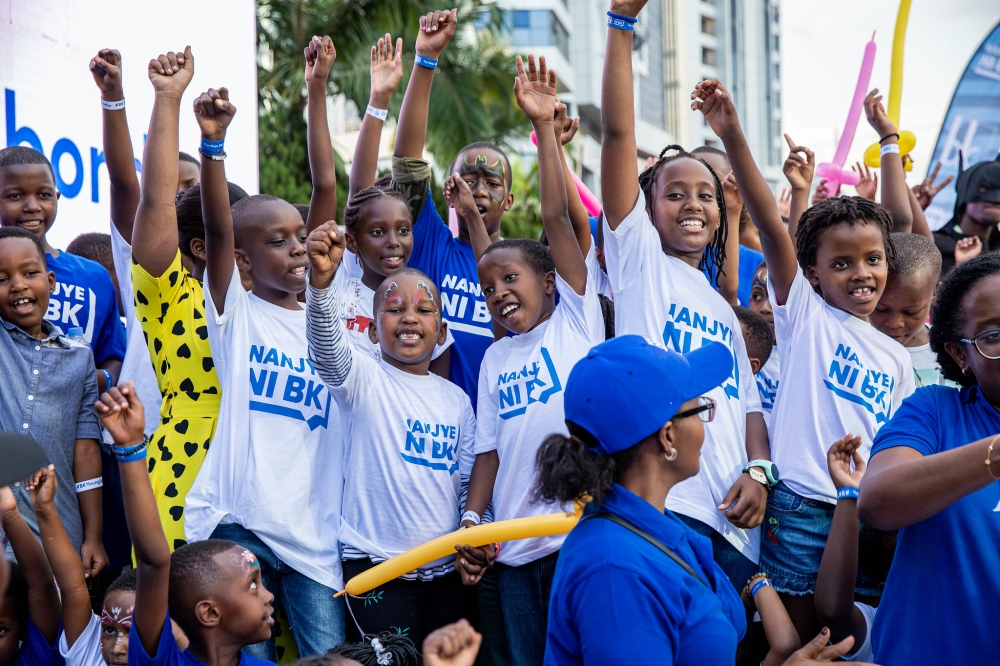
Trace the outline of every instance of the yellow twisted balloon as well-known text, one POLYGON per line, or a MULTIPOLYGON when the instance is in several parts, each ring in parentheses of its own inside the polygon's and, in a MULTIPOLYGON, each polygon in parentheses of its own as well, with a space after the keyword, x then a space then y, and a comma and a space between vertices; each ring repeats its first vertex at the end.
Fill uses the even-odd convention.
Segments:
MULTIPOLYGON (((890 81, 887 106, 887 116, 898 128, 900 124, 900 108, 902 89, 904 46, 911 0, 901 0, 896 21, 892 51, 890 81)), ((908 130, 899 130, 899 145, 901 155, 905 157, 916 146, 916 136, 908 130)), ((874 143, 867 148, 864 155, 864 161, 870 167, 880 167, 880 144, 874 143)), ((912 161, 904 158, 904 164, 906 171, 912 171, 912 161)))

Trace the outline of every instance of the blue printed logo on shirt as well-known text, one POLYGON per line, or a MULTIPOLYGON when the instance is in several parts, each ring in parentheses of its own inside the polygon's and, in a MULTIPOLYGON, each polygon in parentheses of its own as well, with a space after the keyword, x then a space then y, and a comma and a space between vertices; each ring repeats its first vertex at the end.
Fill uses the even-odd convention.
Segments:
POLYGON ((530 367, 526 365, 520 369, 500 374, 497 381, 499 389, 499 416, 503 419, 509 419, 524 414, 529 405, 535 403, 547 403, 550 397, 562 391, 562 385, 547 348, 541 347, 541 363, 534 361, 530 367))
MULTIPOLYGON (((732 353, 733 347, 732 342, 733 330, 719 321, 689 308, 671 303, 667 321, 663 333, 663 340, 668 349, 684 354, 715 341, 725 343, 732 353)), ((739 400, 739 365, 734 356, 733 371, 722 387, 729 399, 739 400)))
POLYGON ((73 327, 79 327, 83 329, 84 338, 90 343, 95 339, 95 319, 97 308, 97 298, 95 292, 89 288, 57 281, 55 290, 50 296, 45 318, 60 328, 64 332, 73 327), (80 320, 85 317, 85 321, 80 320))
POLYGON ((250 352, 251 411, 258 411, 303 421, 313 430, 319 427, 327 428, 331 402, 331 395, 308 359, 303 357, 292 358, 274 348, 252 345, 250 352))
POLYGON ((767 411, 772 411, 775 397, 778 389, 779 380, 773 380, 761 374, 756 374, 755 378, 761 402, 762 408, 767 411))
POLYGON ((403 460, 411 464, 428 467, 434 470, 452 473, 458 470, 457 449, 462 427, 455 425, 425 422, 418 419, 407 419, 407 430, 404 451, 400 452, 403 460))
POLYGON ((450 328, 454 331, 458 331, 491 337, 493 336, 491 318, 481 291, 481 287, 477 282, 448 273, 441 281, 440 288, 444 318, 448 320, 450 328))
POLYGON ((837 396, 861 406, 874 415, 877 423, 884 423, 890 418, 892 409, 891 396, 895 386, 895 379, 891 374, 871 369, 866 369, 854 350, 850 346, 839 344, 831 362, 828 377, 824 381, 825 386, 837 396))

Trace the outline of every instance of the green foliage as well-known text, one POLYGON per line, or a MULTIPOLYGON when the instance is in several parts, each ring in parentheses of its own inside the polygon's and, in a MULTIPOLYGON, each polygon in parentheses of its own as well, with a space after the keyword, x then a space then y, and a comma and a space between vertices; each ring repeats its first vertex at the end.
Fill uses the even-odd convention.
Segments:
POLYGON ((525 238, 540 239, 542 230, 542 223, 540 211, 540 193, 538 165, 535 160, 527 167, 520 159, 512 158, 512 191, 514 195, 514 203, 511 209, 504 215, 501 225, 501 236, 505 238, 525 238))

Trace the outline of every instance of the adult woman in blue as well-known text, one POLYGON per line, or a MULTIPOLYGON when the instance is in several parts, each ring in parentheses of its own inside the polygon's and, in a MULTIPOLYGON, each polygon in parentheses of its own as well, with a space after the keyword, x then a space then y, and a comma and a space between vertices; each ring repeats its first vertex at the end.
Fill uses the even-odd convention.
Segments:
POLYGON ((1000 637, 994 623, 1000 611, 1000 577, 1000 472, 1000 254, 990 252, 952 269, 941 285, 932 311, 931 348, 936 354, 945 378, 961 385, 961 390, 941 385, 920 388, 904 402, 875 439, 858 501, 858 514, 863 523, 880 530, 899 530, 895 554, 871 632, 877 662, 886 666, 947 663, 996 663, 1000 648, 1000 637), (928 601, 934 600, 934 621, 929 623, 914 621, 928 601))
MULTIPOLYGON (((638 335, 618 337, 595 347, 572 370, 565 389, 565 415, 570 436, 551 435, 538 452, 539 476, 535 493, 541 498, 566 502, 588 496, 591 500, 561 549, 551 593, 545 665, 583 664, 598 665, 649 663, 677 665, 733 665, 737 644, 747 630, 744 606, 729 580, 713 559, 710 540, 696 533, 663 507, 671 487, 698 474, 705 425, 714 415, 714 402, 703 395, 731 376, 733 357, 723 344, 714 342, 685 355, 651 345, 638 335)), ((830 647, 827 629, 784 663, 803 664, 831 660, 849 650, 852 638, 830 647)))

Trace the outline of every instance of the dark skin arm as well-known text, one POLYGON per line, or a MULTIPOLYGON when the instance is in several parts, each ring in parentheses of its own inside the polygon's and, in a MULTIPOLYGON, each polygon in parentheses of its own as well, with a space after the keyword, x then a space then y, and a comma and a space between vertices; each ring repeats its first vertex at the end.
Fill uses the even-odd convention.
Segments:
POLYGON ((749 609, 748 620, 752 617, 753 609, 758 612, 770 648, 763 662, 763 666, 779 666, 797 650, 802 646, 796 630, 778 594, 773 587, 761 586, 752 598, 750 592, 759 580, 768 578, 765 574, 752 576, 743 591, 742 598, 749 609))
MULTIPOLYGON (((390 34, 386 34, 371 50, 371 88, 369 105, 378 109, 388 109, 392 95, 402 78, 402 63, 401 59, 402 39, 397 39, 394 53, 390 34)), ((377 170, 378 152, 384 121, 366 113, 363 118, 351 168, 349 183, 349 199, 358 191, 373 186, 377 170)))
POLYGON ((330 36, 314 37, 304 50, 305 62, 305 78, 308 96, 307 107, 307 148, 312 178, 312 191, 306 227, 308 233, 326 221, 336 219, 337 201, 335 165, 326 109, 326 95, 328 74, 337 55, 330 36))
POLYGON ((572 118, 568 116, 567 106, 562 103, 557 104, 555 121, 553 127, 559 148, 559 153, 567 197, 569 217, 582 254, 586 257, 593 241, 590 227, 589 214, 583 203, 566 156, 565 145, 569 143, 578 130, 580 117, 572 118))
MULTIPOLYGON (((499 467, 498 451, 494 450, 477 455, 470 477, 468 493, 466 500, 465 511, 472 511, 482 516, 486 510, 491 500, 499 467)), ((496 553, 494 545, 491 544, 479 547, 465 545, 456 545, 457 556, 456 567, 465 585, 476 585, 481 579, 485 569, 495 561, 496 553)), ((462 525, 468 527, 474 525, 473 521, 465 520, 462 525)))
POLYGON ((926 237, 933 241, 933 234, 928 225, 924 211, 916 195, 912 189, 907 188, 907 192, 910 204, 910 207, 913 220, 911 233, 918 234, 926 237))
POLYGON ((742 198, 739 193, 732 171, 722 182, 728 219, 731 226, 726 242, 726 258, 717 279, 717 291, 732 305, 738 305, 739 273, 739 245, 738 222, 743 206, 742 198))
POLYGON ((45 637, 50 646, 55 644, 62 612, 59 594, 49 564, 42 547, 18 511, 15 499, 10 487, 2 487, 0 491, 0 522, 27 583, 28 593, 28 612, 32 620, 45 637))
MULTIPOLYGON (((140 198, 140 189, 135 167, 134 155, 126 115, 126 109, 102 110, 102 120, 104 156, 110 182, 110 208, 111 218, 118 232, 128 243, 132 242, 132 228, 140 198)), ((121 75, 121 55, 116 49, 101 49, 91 61, 89 67, 96 84, 100 90, 102 99, 110 102, 124 99, 121 75)))
MULTIPOLYGON (((100 573, 108 564, 109 560, 102 543, 103 528, 102 495, 100 489, 93 489, 76 495, 83 524, 84 540, 81 546, 81 555, 88 577, 93 577, 100 573)), ((102 465, 98 441, 92 439, 77 439, 75 443, 73 466, 74 481, 78 483, 102 476, 102 465)))
MULTIPOLYGON (((905 174, 902 161, 898 154, 886 154, 881 161, 882 180, 881 205, 892 214, 894 232, 910 233, 913 225, 913 217, 909 197, 910 192, 905 181, 905 174)), ((897 132, 897 128, 887 116, 877 89, 873 89, 867 96, 864 102, 864 107, 869 124, 883 137, 897 132)), ((883 146, 891 144, 898 144, 898 137, 892 136, 881 142, 883 146)))
MULTIPOLYGON (((112 378, 112 382, 116 382, 119 377, 122 365, 122 361, 117 359, 109 359, 95 366, 99 369, 107 370, 112 378)), ((98 385, 98 391, 106 390, 106 380, 102 372, 96 372, 96 376, 98 385)))
POLYGON ((789 135, 785 134, 784 137, 789 147, 790 151, 783 165, 783 172, 791 187, 791 196, 789 218, 787 233, 791 240, 794 248, 798 222, 802 215, 809 206, 809 195, 815 169, 815 159, 813 151, 804 146, 799 146, 795 144, 789 135))
POLYGON ((150 61, 147 72, 154 89, 154 104, 143 155, 142 195, 136 215, 132 243, 133 258, 151 276, 158 277, 168 270, 176 255, 179 242, 175 205, 177 187, 180 103, 183 95, 194 74, 194 60, 189 46, 183 53, 170 52, 150 61))
MULTIPOLYGON (((160 521, 146 466, 146 459, 133 462, 119 462, 125 512, 137 564, 137 580, 133 624, 148 655, 155 656, 167 613, 170 563, 170 552, 160 521)), ((104 393, 95 405, 103 425, 112 436, 116 447, 129 447, 143 441, 144 415, 143 406, 135 394, 133 383, 129 382, 104 393)))
POLYGON ((88 625, 93 614, 89 593, 81 562, 60 519, 54 504, 57 482, 54 466, 50 465, 35 475, 24 484, 30 493, 38 524, 42 546, 54 573, 62 602, 62 619, 67 645, 70 649, 88 625))

